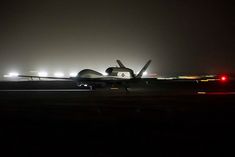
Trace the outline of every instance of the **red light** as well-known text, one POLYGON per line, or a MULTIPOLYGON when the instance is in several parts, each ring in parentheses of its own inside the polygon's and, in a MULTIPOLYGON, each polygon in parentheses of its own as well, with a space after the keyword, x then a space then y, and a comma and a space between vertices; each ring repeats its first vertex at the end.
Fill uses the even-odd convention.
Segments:
POLYGON ((221 75, 220 80, 224 82, 228 80, 227 76, 222 76, 221 75))

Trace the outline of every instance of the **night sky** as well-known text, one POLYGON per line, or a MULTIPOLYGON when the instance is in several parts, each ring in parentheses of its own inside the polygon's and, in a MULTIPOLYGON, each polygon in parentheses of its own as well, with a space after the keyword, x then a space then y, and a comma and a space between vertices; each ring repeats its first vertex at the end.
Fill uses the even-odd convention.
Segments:
POLYGON ((204 0, 186 1, 170 1, 164 0, 160 1, 136 0, 131 1, 125 0, 117 0, 71 1, 67 0, 63 1, 59 0, 26 0, 0 2, 0 14, 1 18, 0 31, 0 73, 1 75, 11 70, 15 70, 21 73, 26 73, 33 70, 46 70, 50 72, 61 70, 65 72, 74 71, 79 71, 85 68, 90 68, 102 72, 109 66, 116 66, 116 59, 122 60, 125 65, 137 71, 146 63, 148 59, 152 59, 152 63, 147 72, 163 75, 194 74, 215 73, 235 73, 235 44, 234 39, 235 35, 234 30, 235 26, 234 5, 225 1, 208 1, 204 0))

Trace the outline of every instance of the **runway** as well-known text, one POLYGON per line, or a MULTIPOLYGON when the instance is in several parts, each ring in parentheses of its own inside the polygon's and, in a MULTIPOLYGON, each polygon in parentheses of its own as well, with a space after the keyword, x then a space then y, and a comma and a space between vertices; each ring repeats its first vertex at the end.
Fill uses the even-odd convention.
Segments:
POLYGON ((23 150, 30 153, 35 157, 35 153, 42 157, 48 150, 53 156, 58 155, 70 156, 75 153, 81 156, 97 156, 97 154, 104 157, 135 156, 202 156, 202 154, 206 156, 228 156, 234 153, 233 146, 227 143, 235 140, 234 134, 235 130, 234 124, 235 118, 235 101, 234 97, 233 86, 208 84, 199 84, 199 86, 189 83, 175 83, 157 82, 151 86, 132 89, 128 92, 121 90, 100 89, 92 91, 85 89, 78 89, 73 82, 9 82, 5 83, 0 83, 0 124, 2 150, 6 150, 8 154, 17 153, 23 150))
MULTIPOLYGON (((76 93, 83 92, 96 92, 98 91, 93 91, 89 89, 8 89, 10 90, 5 89, 4 90, 0 90, 0 92, 9 92, 7 93, 12 92, 78 92, 76 93)), ((211 92, 197 91, 199 92, 191 93, 185 93, 181 95, 198 95, 196 94, 201 95, 235 95, 235 92, 211 92)), ((179 93, 175 93, 175 95, 180 95, 179 93)), ((153 93, 146 92, 151 95, 153 93)), ((132 95, 133 94, 136 92, 132 91, 132 95)), ((106 89, 106 92, 113 92, 111 91, 107 91, 106 89)), ((169 96, 174 94, 170 94, 168 93, 169 96)), ((160 92, 158 95, 162 95, 160 92)), ((139 92, 135 94, 140 94, 139 92)), ((99 90, 98 92, 100 92, 99 90)), ((157 94, 156 92, 155 94, 157 94)))
POLYGON ((0 92, 85 92, 90 91, 92 90, 86 89, 11 89, 7 90, 9 89, 3 89, 5 90, 0 90, 0 92))

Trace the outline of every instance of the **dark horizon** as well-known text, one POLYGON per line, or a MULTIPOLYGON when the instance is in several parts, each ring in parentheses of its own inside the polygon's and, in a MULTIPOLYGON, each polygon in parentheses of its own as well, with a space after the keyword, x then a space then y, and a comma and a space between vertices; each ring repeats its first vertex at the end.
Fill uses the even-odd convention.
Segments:
POLYGON ((196 1, 192 2, 184 1, 177 2, 155 1, 104 1, 64 1, 60 0, 42 1, 13 1, 1 2, 0 9, 1 23, 0 27, 1 35, 0 40, 1 44, 0 49, 0 74, 2 75, 9 71, 14 70, 24 73, 33 70, 47 70, 51 72, 60 70, 69 72, 72 71, 77 71, 88 68, 103 72, 107 67, 116 65, 116 59, 122 60, 124 64, 137 72, 146 63, 148 59, 152 59, 152 63, 147 71, 161 75, 166 75, 216 73, 235 73, 235 65, 233 61, 235 57, 234 48, 234 6, 225 1, 196 1))

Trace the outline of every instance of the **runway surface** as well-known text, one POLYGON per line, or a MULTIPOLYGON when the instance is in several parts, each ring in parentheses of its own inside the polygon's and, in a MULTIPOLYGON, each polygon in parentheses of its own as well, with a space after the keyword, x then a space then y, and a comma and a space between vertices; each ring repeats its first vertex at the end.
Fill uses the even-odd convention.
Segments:
POLYGON ((85 92, 90 91, 92 90, 87 89, 8 89, 10 90, 4 89, 4 90, 0 90, 0 92, 82 92, 87 91, 85 92))
MULTIPOLYGON (((98 91, 95 91, 95 92, 89 89, 9 89, 11 90, 3 89, 5 90, 0 90, 0 94, 2 91, 2 93, 7 92, 7 93, 12 92, 12 93, 17 92, 21 92, 19 93, 26 92, 75 92, 79 94, 81 92, 92 92, 94 93, 98 91)), ((227 92, 229 91, 223 92, 211 92, 197 91, 199 92, 184 93, 184 95, 198 95, 196 94, 201 95, 235 95, 235 92, 227 92)), ((179 93, 174 93, 174 95, 179 95, 179 93)), ((108 91, 112 93, 114 91, 108 91)), ((136 93, 134 92, 130 93, 132 94, 136 93)), ((157 94, 160 95, 161 95, 161 93, 157 94)), ((146 93, 143 94, 145 94, 148 93, 147 91, 146 93)), ((149 93, 151 95, 153 93, 149 93)), ((138 93, 139 95, 141 94, 139 93, 138 93)), ((109 92, 108 94, 110 94, 109 92)), ((170 95, 169 93, 168 95, 170 95)))
POLYGON ((157 84, 154 90, 146 90, 140 89, 127 92, 123 90, 101 90, 91 91, 84 89, 76 89, 73 83, 51 82, 46 86, 45 82, 30 82, 30 86, 24 83, 14 83, 10 85, 0 84, 0 124, 1 151, 9 154, 7 155, 42 156, 46 154, 53 156, 61 155, 66 156, 99 156, 103 157, 156 156, 227 156, 234 155, 235 127, 234 123, 235 119, 235 100, 233 86, 221 85, 214 87, 212 83, 206 86, 200 84, 200 88, 187 83, 185 86, 181 84, 157 84), (37 87, 39 83, 41 85, 39 89, 33 89, 30 87, 37 87))

